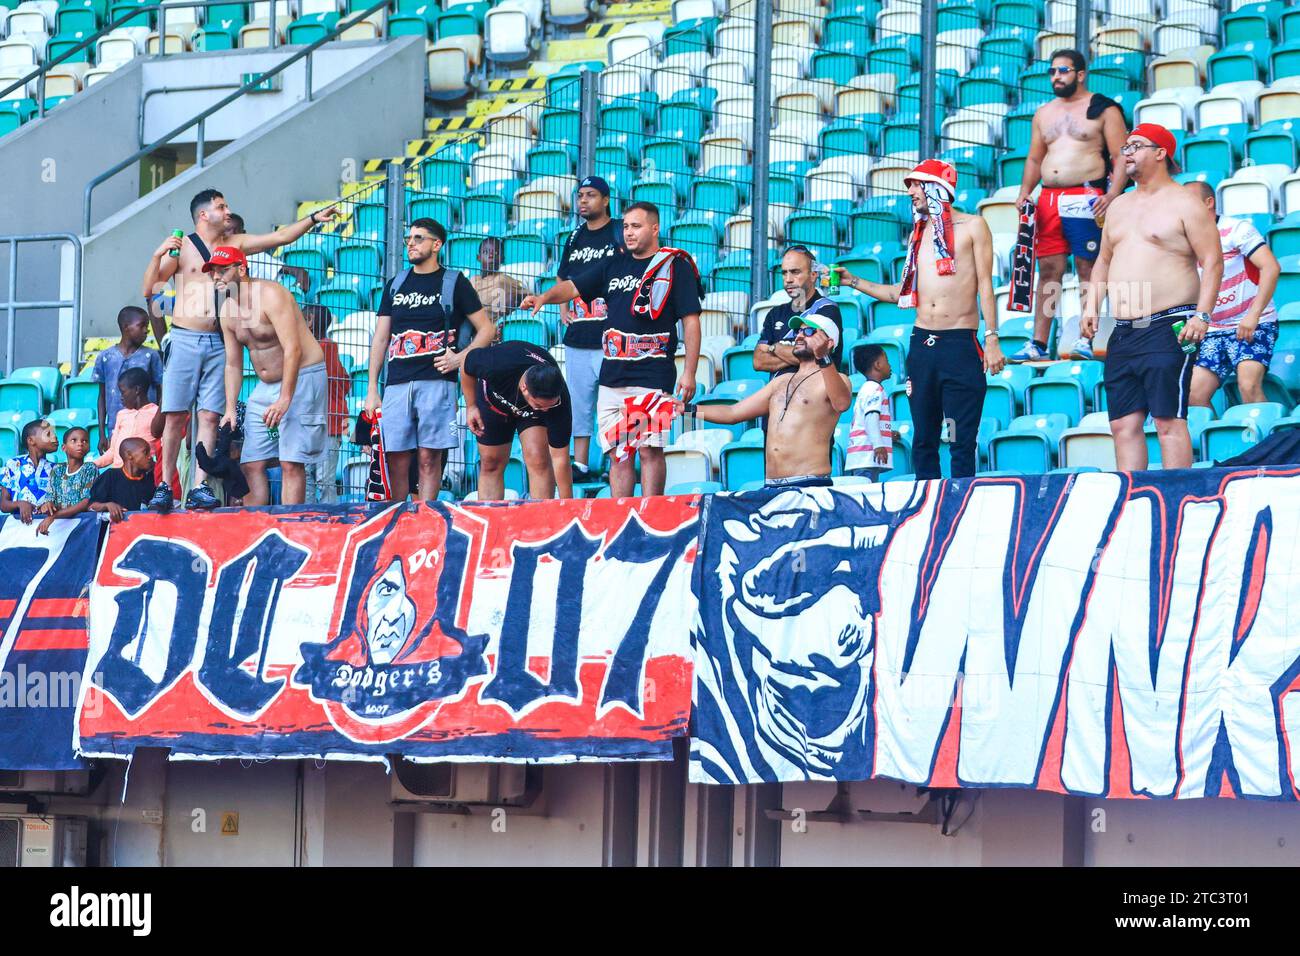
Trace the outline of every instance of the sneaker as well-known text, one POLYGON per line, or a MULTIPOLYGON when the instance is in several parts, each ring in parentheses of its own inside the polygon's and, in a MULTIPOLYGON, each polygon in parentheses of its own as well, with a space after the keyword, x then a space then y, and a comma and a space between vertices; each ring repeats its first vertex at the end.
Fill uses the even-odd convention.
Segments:
POLYGON ((218 507, 222 504, 205 482, 195 486, 188 494, 185 500, 185 509, 190 510, 204 510, 218 507))
POLYGON ((155 492, 147 505, 148 509, 164 514, 168 513, 172 510, 174 502, 172 491, 167 482, 161 482, 156 487, 155 492))
POLYGON ((1031 340, 1025 343, 1018 351, 1007 357, 1007 361, 1013 363, 1042 360, 1049 358, 1046 351, 1040 348, 1031 340))
POLYGON ((575 463, 571 467, 571 479, 574 484, 588 483, 599 479, 597 477, 593 477, 589 470, 583 468, 579 468, 575 463))
POLYGON ((1082 360, 1091 360, 1095 357, 1089 340, 1081 337, 1075 342, 1071 348, 1071 352, 1074 358, 1082 360))

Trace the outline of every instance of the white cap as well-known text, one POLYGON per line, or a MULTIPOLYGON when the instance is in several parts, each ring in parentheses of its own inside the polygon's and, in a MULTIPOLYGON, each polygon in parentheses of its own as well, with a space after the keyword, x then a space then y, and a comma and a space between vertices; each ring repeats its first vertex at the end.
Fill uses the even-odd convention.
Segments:
POLYGON ((834 320, 825 315, 816 313, 809 313, 793 317, 788 324, 791 331, 806 326, 826 332, 831 341, 833 347, 839 343, 840 337, 840 330, 834 320))

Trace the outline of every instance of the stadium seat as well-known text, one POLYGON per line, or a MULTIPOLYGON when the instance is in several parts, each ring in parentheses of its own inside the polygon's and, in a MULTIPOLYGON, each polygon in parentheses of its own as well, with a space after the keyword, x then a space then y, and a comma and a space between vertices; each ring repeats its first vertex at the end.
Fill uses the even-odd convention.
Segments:
POLYGON ((1054 466, 1059 441, 1069 424, 1064 414, 1023 415, 1013 420, 1009 428, 998 432, 991 437, 989 444, 989 460, 992 470, 1013 470, 1028 474, 1044 473, 1054 466))
POLYGON ((42 413, 54 406, 58 398, 62 377, 57 368, 45 366, 17 368, 7 377, 0 381, 0 409, 20 409, 35 408, 42 413))
POLYGON ((1007 365, 996 375, 987 377, 987 389, 981 417, 991 417, 997 419, 1003 428, 1009 427, 1011 423, 1025 406, 1025 391, 1030 382, 1034 380, 1035 374, 1032 368, 1021 365, 1007 365))
POLYGON ((1088 414, 1074 427, 1066 429, 1061 435, 1059 445, 1059 461, 1062 468, 1092 467, 1105 471, 1113 471, 1116 467, 1114 442, 1107 413, 1103 411, 1088 414))
POLYGON ((1095 389, 1102 379, 1103 369, 1101 362, 1059 362, 1047 367, 1042 376, 1027 384, 1024 394, 1026 414, 1040 415, 1054 412, 1064 414, 1072 426, 1079 423, 1085 414, 1095 389))
POLYGON ((1234 406, 1227 409, 1220 420, 1208 423, 1200 433, 1201 459, 1208 461, 1221 461, 1241 453, 1264 438, 1275 422, 1288 414, 1284 406, 1273 403, 1255 403, 1234 406))

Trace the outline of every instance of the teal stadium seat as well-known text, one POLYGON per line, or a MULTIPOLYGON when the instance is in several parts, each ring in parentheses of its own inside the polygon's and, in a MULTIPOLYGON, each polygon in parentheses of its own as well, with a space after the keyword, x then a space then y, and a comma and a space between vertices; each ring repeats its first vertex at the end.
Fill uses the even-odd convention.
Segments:
POLYGON ((1227 409, 1220 420, 1206 425, 1200 436, 1202 459, 1208 461, 1222 461, 1241 453, 1264 438, 1276 421, 1284 417, 1289 411, 1284 405, 1266 402, 1233 406, 1227 409))
POLYGON ((1103 380, 1103 363, 1099 361, 1066 361, 1047 366, 1042 376, 1028 383, 1024 392, 1026 413, 1036 415, 1056 412, 1065 414, 1072 426, 1076 425, 1086 413, 1097 385, 1103 380))
POLYGON ((1045 473, 1054 466, 1060 437, 1069 425, 1066 416, 1059 414, 1021 416, 1013 420, 1009 428, 998 432, 991 437, 989 443, 989 462, 993 470, 1009 469, 1027 474, 1045 473))
POLYGON ((1226 46, 1254 40, 1266 40, 1276 39, 1279 35, 1281 15, 1285 5, 1277 0, 1272 2, 1258 3, 1242 6, 1224 16, 1220 22, 1222 43, 1226 46))
MULTIPOLYGON (((1252 40, 1226 47, 1211 55, 1207 62, 1207 78, 1211 88, 1227 82, 1262 80, 1267 80, 1267 70, 1272 44, 1266 40, 1252 40)), ((1090 74, 1089 86, 1093 86, 1090 74)))

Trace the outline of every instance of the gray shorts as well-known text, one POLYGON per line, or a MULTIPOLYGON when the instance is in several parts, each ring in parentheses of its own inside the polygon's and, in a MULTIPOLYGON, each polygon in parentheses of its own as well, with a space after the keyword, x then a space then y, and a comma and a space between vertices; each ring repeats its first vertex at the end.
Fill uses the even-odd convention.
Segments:
POLYGON ((457 405, 460 388, 457 382, 442 380, 419 380, 411 382, 385 386, 382 398, 381 427, 385 452, 411 451, 418 447, 435 450, 456 448, 460 444, 456 427, 457 405))
POLYGON ((603 352, 599 349, 576 349, 565 346, 565 374, 572 407, 572 429, 574 437, 590 437, 593 431, 600 372, 603 361, 603 352))
POLYGON ((222 336, 218 333, 203 333, 173 326, 168 336, 163 353, 164 366, 161 403, 161 412, 188 412, 196 399, 200 410, 223 414, 225 409, 224 382, 225 351, 222 336))
POLYGON ((249 463, 278 459, 282 462, 306 464, 318 459, 325 447, 327 410, 327 375, 324 361, 300 369, 293 397, 286 413, 278 425, 278 436, 273 436, 262 420, 267 407, 279 399, 282 384, 259 382, 247 401, 244 423, 245 436, 240 462, 249 463))

